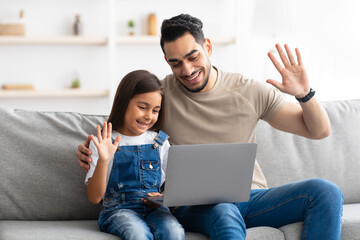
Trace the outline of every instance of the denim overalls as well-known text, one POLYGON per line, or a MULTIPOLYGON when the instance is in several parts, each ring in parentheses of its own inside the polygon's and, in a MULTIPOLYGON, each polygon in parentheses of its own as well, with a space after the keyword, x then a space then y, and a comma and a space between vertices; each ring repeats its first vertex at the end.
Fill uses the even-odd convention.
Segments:
POLYGON ((123 239, 153 239, 154 235, 156 239, 184 239, 182 236, 183 229, 167 208, 161 207, 155 210, 145 205, 140 199, 151 192, 160 192, 161 176, 161 164, 158 146, 163 144, 167 140, 168 136, 165 132, 160 131, 154 140, 154 144, 123 146, 119 147, 114 156, 113 164, 103 201, 103 207, 98 222, 99 226, 101 230, 119 236, 123 239), (145 221, 141 225, 139 218, 145 221))
POLYGON ((111 172, 107 186, 103 203, 104 209, 112 208, 124 203, 141 201, 141 198, 145 196, 150 192, 160 192, 161 174, 161 164, 159 152, 157 146, 162 144, 166 141, 168 137, 164 132, 160 131, 155 140, 154 144, 123 146, 119 147, 114 156, 113 166, 111 172))

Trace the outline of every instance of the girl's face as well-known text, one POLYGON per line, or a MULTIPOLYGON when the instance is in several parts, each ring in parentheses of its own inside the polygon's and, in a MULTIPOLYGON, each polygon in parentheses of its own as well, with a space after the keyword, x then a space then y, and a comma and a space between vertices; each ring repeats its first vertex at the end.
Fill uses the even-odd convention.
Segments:
POLYGON ((154 92, 139 94, 136 95, 130 100, 125 113, 124 122, 124 126, 118 130, 121 134, 129 136, 135 136, 140 135, 144 133, 149 129, 153 127, 157 120, 161 106, 162 97, 159 91, 154 92))

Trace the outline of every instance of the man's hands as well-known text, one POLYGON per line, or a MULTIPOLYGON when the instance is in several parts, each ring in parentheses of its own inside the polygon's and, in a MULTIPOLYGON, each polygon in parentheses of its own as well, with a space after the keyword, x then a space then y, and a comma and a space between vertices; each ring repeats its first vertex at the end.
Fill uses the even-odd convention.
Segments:
POLYGON ((283 92, 294 96, 298 98, 302 98, 308 94, 310 90, 309 81, 308 77, 304 68, 301 57, 300 52, 297 48, 295 50, 297 58, 297 63, 295 60, 288 45, 286 44, 284 45, 287 55, 287 57, 280 45, 276 44, 275 46, 278 52, 283 65, 277 61, 273 53, 269 52, 268 55, 275 67, 279 72, 282 78, 282 83, 276 81, 268 78, 267 83, 271 84, 278 89, 283 92))
POLYGON ((97 139, 92 135, 91 134, 91 139, 94 143, 98 151, 99 155, 99 160, 97 161, 101 161, 108 162, 115 153, 117 148, 120 141, 120 135, 119 137, 118 135, 113 144, 112 141, 111 137, 112 133, 112 124, 110 123, 104 122, 102 133, 99 125, 97 125, 97 139))
POLYGON ((75 152, 76 158, 77 156, 79 166, 87 173, 90 168, 89 164, 90 164, 92 160, 89 156, 91 155, 91 151, 89 149, 89 145, 93 135, 89 135, 86 141, 78 146, 78 150, 75 152))

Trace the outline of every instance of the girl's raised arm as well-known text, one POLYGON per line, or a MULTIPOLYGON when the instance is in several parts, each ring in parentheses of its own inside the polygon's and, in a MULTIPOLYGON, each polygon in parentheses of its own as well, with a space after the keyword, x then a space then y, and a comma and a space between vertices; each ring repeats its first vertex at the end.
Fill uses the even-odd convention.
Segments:
POLYGON ((104 126, 102 132, 100 127, 101 126, 97 125, 97 140, 93 135, 92 139, 97 149, 99 154, 99 158, 93 175, 88 182, 87 193, 89 201, 94 204, 98 204, 101 200, 106 190, 106 178, 108 166, 109 162, 111 158, 115 153, 117 148, 120 141, 120 136, 117 137, 113 144, 111 139, 112 127, 111 123, 104 122, 104 126))

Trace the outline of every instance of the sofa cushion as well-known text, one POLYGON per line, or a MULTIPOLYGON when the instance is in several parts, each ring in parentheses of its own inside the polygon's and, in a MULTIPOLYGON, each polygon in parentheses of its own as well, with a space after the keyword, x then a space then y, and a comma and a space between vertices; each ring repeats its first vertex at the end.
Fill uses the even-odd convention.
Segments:
POLYGON ((358 178, 360 170, 360 147, 358 143, 358 136, 360 136, 360 100, 352 100, 350 101, 342 101, 324 102, 323 104, 329 116, 331 123, 331 133, 329 137, 321 140, 312 140, 277 130, 269 126, 266 122, 260 121, 257 128, 257 137, 258 147, 257 158, 267 180, 269 187, 279 186, 291 182, 312 178, 323 178, 332 181, 342 189, 345 203, 360 203, 360 182, 358 178))
POLYGON ((301 236, 303 228, 303 222, 299 222, 297 223, 289 224, 284 226, 278 229, 280 230, 284 233, 285 239, 301 239, 301 236))
POLYGON ((247 229, 247 233, 246 240, 280 240, 284 239, 285 240, 285 238, 282 232, 278 229, 270 227, 255 227, 253 228, 247 229))
MULTIPOLYGON (((68 239, 85 240, 119 240, 120 238, 100 231, 97 226, 96 220, 86 220, 82 221, 0 221, 0 239, 13 240, 56 240, 63 239, 70 240, 68 239)), ((255 227, 247 230, 247 240, 278 240, 285 239, 283 233, 278 229, 267 227, 255 227)), ((186 240, 209 240, 208 237, 200 233, 186 232, 186 240)))
POLYGON ((96 220, 85 220, 83 221, 0 221, 0 239, 13 240, 55 240, 64 239, 68 240, 72 239, 81 240, 120 240, 120 238, 106 233, 101 232, 98 228, 96 220))
MULTIPOLYGON (((246 240, 285 240, 284 234, 278 229, 270 227, 256 227, 248 229, 247 228, 247 233, 246 240)), ((185 240, 209 240, 210 238, 200 233, 188 232, 186 232, 185 240)))
MULTIPOLYGON (((120 239, 116 237, 99 231, 97 225, 96 220, 92 220, 88 221, 0 221, 0 239, 14 240, 25 239, 23 240, 60 239, 120 239)), ((282 227, 278 229, 267 227, 258 227, 247 229, 247 240, 267 240, 272 239, 276 240, 285 239, 300 239, 303 223, 294 223, 282 227)), ((345 204, 343 207, 342 234, 342 239, 352 239, 356 240, 360 239, 360 228, 358 227, 360 224, 360 204, 345 204)), ((186 240, 208 240, 209 238, 202 234, 198 233, 186 232, 186 240)))
POLYGON ((86 192, 86 188, 84 184, 85 174, 78 165, 75 154, 78 145, 85 140, 88 135, 95 132, 95 126, 105 120, 104 116, 85 115, 76 113, 56 112, 45 112, 18 110, 0 108, 0 151, 1 155, 0 162, 0 210, 0 219, 5 220, 72 220, 97 219, 100 208, 88 202, 86 192))
POLYGON ((342 234, 341 239, 345 239, 360 240, 360 203, 356 204, 345 204, 343 207, 342 229, 342 234))

